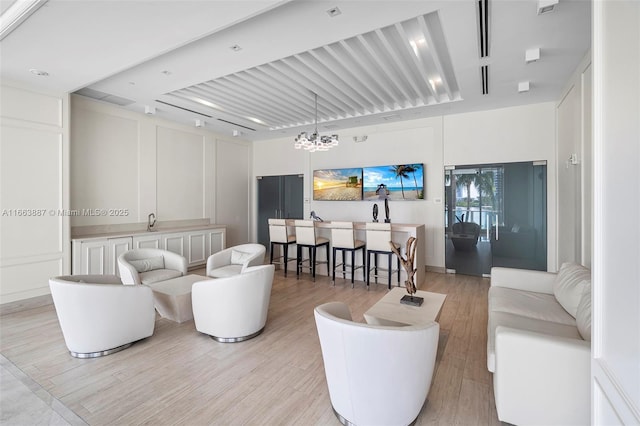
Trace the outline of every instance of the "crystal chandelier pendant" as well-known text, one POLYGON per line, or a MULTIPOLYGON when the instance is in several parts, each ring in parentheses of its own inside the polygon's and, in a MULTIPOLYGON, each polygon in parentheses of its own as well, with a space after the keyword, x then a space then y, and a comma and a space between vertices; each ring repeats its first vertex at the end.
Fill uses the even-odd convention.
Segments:
POLYGON ((327 151, 331 148, 339 145, 338 135, 335 134, 330 136, 319 136, 317 127, 318 119, 318 101, 317 103, 318 96, 314 92, 315 100, 315 131, 310 135, 305 132, 301 132, 294 140, 294 149, 303 149, 310 152, 323 151, 327 151))

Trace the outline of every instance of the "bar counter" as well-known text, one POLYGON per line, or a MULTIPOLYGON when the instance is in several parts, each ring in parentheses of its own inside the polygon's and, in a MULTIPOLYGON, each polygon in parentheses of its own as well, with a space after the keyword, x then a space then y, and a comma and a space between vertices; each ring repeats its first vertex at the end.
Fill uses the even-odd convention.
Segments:
MULTIPOLYGON (((401 254, 406 257, 405 249, 408 238, 412 236, 416 238, 416 250, 414 266, 417 270, 415 277, 415 285, 419 290, 425 278, 426 273, 425 261, 426 257, 425 250, 425 224, 413 224, 391 223, 392 240, 401 245, 401 254)), ((316 221, 316 227, 320 236, 327 238, 331 241, 331 221, 316 221)), ((356 233, 356 238, 366 242, 365 234, 366 222, 353 222, 356 233)), ((363 275, 362 269, 358 269, 355 274, 355 279, 361 281, 366 281, 366 276, 363 275)), ((404 282, 406 278, 406 273, 401 265, 401 278, 400 285, 404 287, 404 282)), ((293 227, 295 222, 295 219, 287 219, 287 225, 293 227)), ((360 264, 362 261, 359 251, 356 257, 356 264, 360 264)), ((379 284, 386 285, 386 280, 379 280, 379 284)), ((336 272, 336 280, 338 280, 338 276, 342 277, 341 273, 336 272)), ((397 278, 392 280, 392 284, 397 284, 397 278)), ((319 257, 322 256, 323 250, 319 251, 319 257)), ((395 260, 392 264, 396 265, 395 260)))

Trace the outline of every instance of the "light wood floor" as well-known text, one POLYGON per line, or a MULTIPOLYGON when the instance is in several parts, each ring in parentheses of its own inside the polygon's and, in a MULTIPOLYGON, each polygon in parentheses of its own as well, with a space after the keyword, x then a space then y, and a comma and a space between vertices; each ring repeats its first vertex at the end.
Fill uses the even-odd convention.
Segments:
MULTIPOLYGON (((192 320, 181 325, 158 317, 154 335, 121 352, 97 359, 81 360, 69 356, 52 305, 6 314, 1 317, 0 352, 15 366, 90 425, 127 424, 231 424, 264 425, 279 424, 312 425, 340 425, 331 409, 313 313, 314 306, 330 301, 343 301, 349 305, 355 320, 363 322, 363 313, 386 293, 386 286, 382 284, 368 292, 361 282, 353 290, 349 282, 338 279, 334 288, 326 277, 319 277, 314 284, 304 274, 302 279, 284 278, 281 271, 276 271, 266 329, 259 337, 242 343, 222 344, 196 331, 192 320)), ((421 289, 448 294, 440 319, 441 332, 434 381, 416 425, 498 425, 490 375, 486 368, 486 340, 488 279, 465 276, 429 273, 421 289)))

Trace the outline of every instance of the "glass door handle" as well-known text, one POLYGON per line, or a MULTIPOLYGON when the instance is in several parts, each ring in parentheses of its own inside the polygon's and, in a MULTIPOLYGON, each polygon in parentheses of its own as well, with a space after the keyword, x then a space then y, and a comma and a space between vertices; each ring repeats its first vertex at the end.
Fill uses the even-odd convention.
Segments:
POLYGON ((498 228, 499 222, 499 215, 495 215, 495 231, 496 241, 499 240, 499 226, 498 228))

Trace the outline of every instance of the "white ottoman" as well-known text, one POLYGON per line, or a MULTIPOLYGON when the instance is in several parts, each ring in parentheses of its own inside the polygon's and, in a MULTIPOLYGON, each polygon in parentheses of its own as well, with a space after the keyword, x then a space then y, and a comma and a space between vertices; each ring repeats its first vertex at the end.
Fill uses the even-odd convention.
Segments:
POLYGON ((196 282, 208 279, 207 277, 196 275, 187 275, 176 278, 149 284, 149 287, 153 290, 154 304, 155 308, 162 317, 180 323, 193 319, 191 292, 192 285, 196 282))

